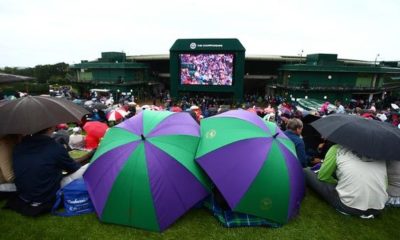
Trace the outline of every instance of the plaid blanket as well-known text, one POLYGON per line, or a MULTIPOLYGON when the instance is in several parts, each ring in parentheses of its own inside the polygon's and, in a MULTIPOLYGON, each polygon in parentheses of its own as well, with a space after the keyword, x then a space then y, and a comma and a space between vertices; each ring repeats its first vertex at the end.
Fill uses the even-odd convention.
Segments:
POLYGON ((212 195, 204 201, 204 206, 210 210, 213 214, 224 226, 229 228, 233 227, 252 226, 265 226, 275 228, 281 227, 283 225, 268 220, 251 215, 240 213, 235 212, 228 210, 224 210, 219 207, 215 201, 213 195, 212 195))

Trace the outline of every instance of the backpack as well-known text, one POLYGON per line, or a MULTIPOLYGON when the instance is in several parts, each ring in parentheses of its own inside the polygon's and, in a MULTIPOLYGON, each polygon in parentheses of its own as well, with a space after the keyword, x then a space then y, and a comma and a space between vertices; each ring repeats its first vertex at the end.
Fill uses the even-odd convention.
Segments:
POLYGON ((52 209, 52 214, 60 216, 74 216, 94 212, 94 208, 89 196, 85 183, 82 177, 73 181, 59 190, 56 195, 56 201, 52 209), (65 212, 57 212, 57 210, 63 198, 64 204, 65 212))

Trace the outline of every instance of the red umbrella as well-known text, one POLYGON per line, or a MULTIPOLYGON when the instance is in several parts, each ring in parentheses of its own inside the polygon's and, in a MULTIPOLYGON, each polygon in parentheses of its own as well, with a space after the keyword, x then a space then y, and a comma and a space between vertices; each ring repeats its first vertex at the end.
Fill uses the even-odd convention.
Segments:
POLYGON ((108 129, 108 125, 104 123, 97 121, 89 121, 91 122, 86 122, 83 128, 86 131, 87 135, 87 136, 91 136, 99 139, 103 137, 108 129))
POLYGON ((87 135, 85 139, 85 147, 88 149, 93 149, 97 148, 101 138, 103 137, 108 129, 108 125, 104 123, 97 121, 89 121, 91 122, 86 122, 83 128, 86 131, 87 135))
POLYGON ((247 111, 257 114, 257 112, 255 108, 248 108, 247 111))
POLYGON ((182 112, 182 109, 181 108, 177 106, 173 106, 171 109, 172 112, 182 112))

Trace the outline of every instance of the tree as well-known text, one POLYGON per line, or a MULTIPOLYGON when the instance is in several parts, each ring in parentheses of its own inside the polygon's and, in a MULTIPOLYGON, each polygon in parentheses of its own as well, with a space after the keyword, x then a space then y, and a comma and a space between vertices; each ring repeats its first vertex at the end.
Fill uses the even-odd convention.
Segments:
POLYGON ((38 83, 59 83, 66 82, 72 77, 67 75, 70 70, 68 64, 62 62, 52 65, 49 64, 45 65, 38 65, 33 68, 25 68, 9 67, 5 67, 3 71, 5 73, 18 75, 34 77, 38 83))

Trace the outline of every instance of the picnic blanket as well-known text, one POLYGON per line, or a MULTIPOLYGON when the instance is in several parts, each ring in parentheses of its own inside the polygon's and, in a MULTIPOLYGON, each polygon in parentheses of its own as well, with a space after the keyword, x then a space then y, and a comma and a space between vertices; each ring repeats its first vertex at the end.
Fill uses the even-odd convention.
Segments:
POLYGON ((220 207, 218 205, 215 200, 214 195, 211 195, 205 200, 204 205, 207 209, 209 209, 213 214, 224 226, 229 228, 233 227, 254 226, 263 226, 275 228, 281 227, 282 225, 271 221, 266 219, 261 218, 246 214, 230 211, 232 210, 224 210, 220 207))

